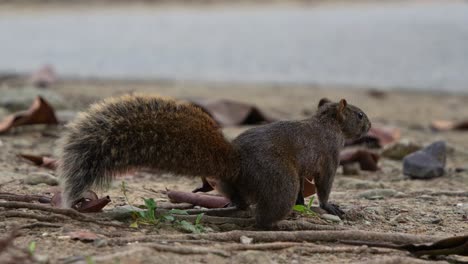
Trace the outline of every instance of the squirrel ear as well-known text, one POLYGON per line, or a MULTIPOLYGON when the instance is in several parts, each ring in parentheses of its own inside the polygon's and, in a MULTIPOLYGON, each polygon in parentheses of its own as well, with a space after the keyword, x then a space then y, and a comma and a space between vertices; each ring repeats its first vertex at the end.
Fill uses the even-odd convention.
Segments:
POLYGON ((319 108, 325 104, 327 103, 331 103, 331 101, 327 98, 322 98, 319 102, 318 106, 319 108))
POLYGON ((341 99, 339 103, 338 104, 338 111, 339 113, 343 113, 343 112, 347 105, 347 101, 345 99, 341 99))

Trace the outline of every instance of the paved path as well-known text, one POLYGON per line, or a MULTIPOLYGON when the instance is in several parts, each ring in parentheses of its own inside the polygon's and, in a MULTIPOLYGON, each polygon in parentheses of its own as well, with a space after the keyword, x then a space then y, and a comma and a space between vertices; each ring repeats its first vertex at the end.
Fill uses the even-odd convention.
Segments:
POLYGON ((44 63, 52 63, 61 74, 87 76, 111 77, 162 78, 184 80, 304 83, 427 89, 456 90, 468 90, 468 3, 441 1, 429 4, 370 4, 343 6, 331 5, 315 7, 211 8, 205 10, 189 9, 119 9, 104 11, 66 11, 43 13, 28 13, 16 14, 3 11, 0 15, 0 71, 12 70, 29 71, 44 63))

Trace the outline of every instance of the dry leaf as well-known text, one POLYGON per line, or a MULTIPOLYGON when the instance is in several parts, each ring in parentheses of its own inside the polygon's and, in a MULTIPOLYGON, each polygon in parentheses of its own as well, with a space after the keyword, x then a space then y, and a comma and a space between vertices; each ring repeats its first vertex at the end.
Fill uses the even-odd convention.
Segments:
MULTIPOLYGON (((76 201, 72 204, 72 208, 80 212, 85 213, 90 213, 99 212, 111 201, 109 196, 99 198, 95 192, 88 190, 83 196, 82 198, 76 201)), ((61 192, 56 192, 51 199, 51 205, 54 207, 61 207, 62 201, 61 192)))
POLYGON ((5 133, 14 127, 37 124, 58 124, 58 121, 55 115, 54 110, 42 97, 38 96, 30 107, 27 111, 18 112, 6 117, 0 124, 0 134, 5 133))
POLYGON ((191 98, 187 100, 197 106, 210 115, 219 125, 224 126, 231 126, 253 124, 269 123, 270 122, 275 121, 275 119, 267 115, 262 111, 255 106, 248 104, 231 100, 223 99, 207 99, 191 98))
POLYGON ((362 149, 357 149, 359 150, 345 150, 340 153, 340 165, 350 164, 355 162, 359 163, 361 170, 373 171, 377 171, 379 169, 378 168, 377 164, 380 157, 377 153, 374 153, 370 151, 362 149))
POLYGON ((375 147, 379 148, 383 147, 400 139, 401 133, 399 129, 394 127, 372 127, 366 135, 356 140, 347 141, 346 146, 356 145, 360 145, 364 144, 370 147, 375 147))
POLYGON ((311 182, 307 179, 304 180, 303 197, 308 197, 316 193, 316 187, 312 180, 311 182))
POLYGON ((67 234, 71 239, 75 240, 79 240, 85 242, 91 242, 97 239, 99 239, 98 235, 92 232, 85 230, 81 230, 77 231, 74 231, 70 232, 67 234))
POLYGON ((219 196, 208 195, 195 193, 191 193, 178 191, 167 191, 167 195, 171 202, 176 203, 189 203, 194 205, 203 207, 208 208, 223 208, 230 204, 230 200, 225 197, 219 196))
POLYGON ((433 130, 440 131, 459 130, 468 130, 468 120, 457 122, 442 120, 436 120, 431 123, 431 127, 433 130))
POLYGON ((25 159, 30 161, 37 166, 46 168, 54 170, 56 169, 58 164, 58 160, 52 158, 34 155, 24 154, 19 154, 18 156, 25 159))

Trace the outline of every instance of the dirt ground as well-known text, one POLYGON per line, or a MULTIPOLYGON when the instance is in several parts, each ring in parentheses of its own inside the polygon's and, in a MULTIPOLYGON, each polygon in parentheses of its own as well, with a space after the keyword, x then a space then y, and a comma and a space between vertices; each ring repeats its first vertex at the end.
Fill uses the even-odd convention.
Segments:
MULTIPOLYGON (((61 81, 47 89, 65 97, 66 104, 59 112, 59 116, 68 116, 71 120, 74 113, 84 109, 91 103, 105 97, 132 92, 152 93, 180 98, 193 97, 227 98, 251 103, 271 114, 282 119, 303 118, 315 110, 320 98, 325 97, 335 100, 346 98, 349 103, 360 106, 369 116, 374 125, 388 125, 398 127, 403 137, 423 146, 437 140, 445 140, 448 145, 447 173, 442 177, 431 180, 410 180, 402 174, 402 162, 383 158, 379 163, 380 170, 373 172, 362 171, 357 175, 343 175, 341 167, 338 171, 331 197, 350 216, 340 223, 320 219, 313 220, 323 224, 351 229, 384 232, 397 232, 421 235, 433 235, 445 237, 468 234, 468 170, 455 171, 456 167, 468 169, 468 132, 434 132, 429 127, 430 122, 435 119, 458 120, 468 117, 468 95, 452 94, 432 94, 397 91, 386 92, 381 96, 374 96, 366 89, 342 89, 338 87, 327 87, 221 84, 115 81, 61 81), (391 197, 380 197, 376 199, 360 198, 360 194, 369 189, 393 189, 397 194, 391 197)), ((54 263, 296 263, 416 263, 420 263, 408 254, 393 250, 375 250, 368 248, 361 248, 348 252, 311 253, 299 245, 280 250, 264 250, 232 251, 229 256, 214 254, 179 254, 156 250, 138 243, 118 246, 72 240, 69 236, 69 231, 86 230, 99 235, 102 241, 118 237, 133 237, 143 235, 179 234, 183 232, 170 225, 165 225, 160 228, 145 225, 138 228, 120 228, 72 220, 62 221, 57 219, 55 227, 34 226, 22 228, 22 235, 14 241, 18 247, 27 248, 33 240, 37 246, 33 253, 37 258, 54 263)), ((39 125, 15 130, 0 136, 0 192, 23 194, 49 194, 59 187, 44 184, 30 185, 22 182, 30 176, 38 173, 57 174, 50 170, 36 167, 17 157, 18 153, 57 156, 57 139, 65 129, 63 125, 55 127, 39 125)), ((98 195, 109 195, 112 201, 104 210, 127 204, 119 185, 124 181, 128 184, 128 197, 135 206, 143 204, 142 198, 153 198, 160 203, 169 202, 163 191, 167 189, 189 191, 200 184, 198 179, 140 172, 118 178, 108 190, 98 191, 98 195)), ((4 216, 10 209, 0 208, 0 230, 4 235, 16 227, 34 223, 35 219, 4 216)), ((172 246, 186 245, 207 248, 224 247, 226 243, 180 241, 172 246)), ((207 224, 214 232, 248 229, 225 223, 221 225, 207 224)), ((247 127, 229 127, 224 129, 227 137, 233 138, 247 127)), ((50 215, 49 213, 22 209, 12 209, 17 211, 34 213, 40 215, 50 215)), ((451 257, 442 261, 468 261, 461 257, 451 257)), ((1 93, 9 89, 23 89, 6 85, 1 93)), ((0 113, 2 118, 9 113, 3 109, 0 113)), ((337 244, 318 243, 335 248, 337 244)))

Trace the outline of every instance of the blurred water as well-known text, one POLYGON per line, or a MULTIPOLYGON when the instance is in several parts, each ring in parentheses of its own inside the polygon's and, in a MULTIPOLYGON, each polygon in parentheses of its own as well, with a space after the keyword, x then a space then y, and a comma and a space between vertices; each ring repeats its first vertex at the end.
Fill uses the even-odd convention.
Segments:
POLYGON ((60 74, 71 75, 122 78, 144 78, 184 80, 323 84, 445 90, 468 90, 468 3, 443 1, 438 3, 367 5, 304 7, 280 7, 185 9, 148 9, 140 8, 88 11, 80 10, 22 13, 0 12, 0 70, 30 71, 45 63, 53 64, 60 74))

